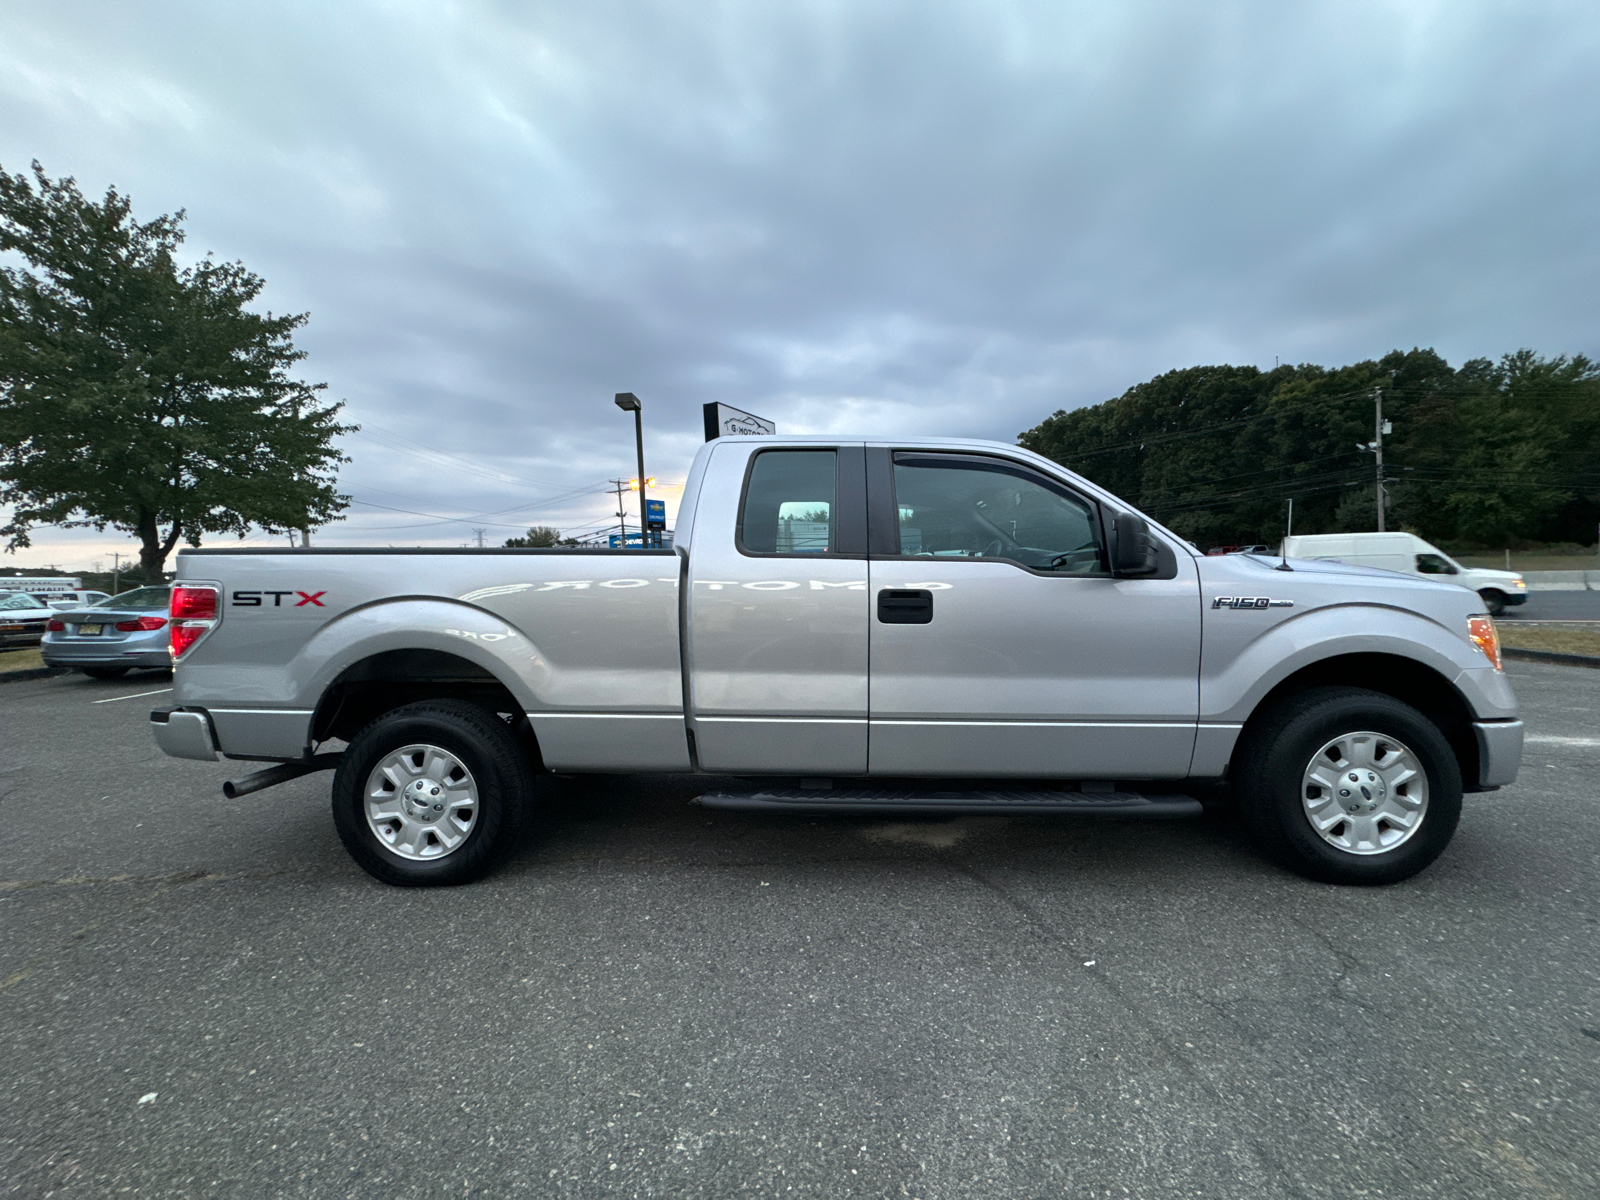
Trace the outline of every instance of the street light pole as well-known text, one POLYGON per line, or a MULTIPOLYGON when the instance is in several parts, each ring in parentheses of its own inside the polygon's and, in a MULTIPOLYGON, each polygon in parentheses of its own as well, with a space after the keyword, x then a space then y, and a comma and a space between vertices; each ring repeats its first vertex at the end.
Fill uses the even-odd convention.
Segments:
POLYGON ((641 548, 647 548, 649 535, 647 513, 646 482, 642 436, 642 405, 634 393, 625 392, 615 394, 615 403, 622 410, 632 412, 635 417, 641 538, 641 548))

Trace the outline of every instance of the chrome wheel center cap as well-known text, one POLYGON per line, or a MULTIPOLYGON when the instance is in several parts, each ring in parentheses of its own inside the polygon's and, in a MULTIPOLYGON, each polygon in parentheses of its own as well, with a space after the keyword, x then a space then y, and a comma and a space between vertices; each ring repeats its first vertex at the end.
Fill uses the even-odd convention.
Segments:
POLYGON ((1367 768, 1343 772, 1339 779, 1338 798, 1340 806, 1350 813, 1373 812, 1384 804, 1388 796, 1387 786, 1381 776, 1367 768))
POLYGON ((444 791, 438 782, 424 777, 411 782, 403 790, 403 811, 414 821, 431 822, 442 816, 444 809, 444 791))

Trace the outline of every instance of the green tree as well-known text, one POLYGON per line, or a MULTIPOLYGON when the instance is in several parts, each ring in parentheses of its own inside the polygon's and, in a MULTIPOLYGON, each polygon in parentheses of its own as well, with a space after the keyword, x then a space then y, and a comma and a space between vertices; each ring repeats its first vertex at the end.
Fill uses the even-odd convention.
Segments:
POLYGON ((341 456, 332 439, 356 427, 336 422, 341 405, 318 402, 322 387, 291 378, 290 367, 306 356, 291 341, 306 314, 277 316, 247 311, 265 284, 241 264, 204 260, 184 268, 174 258, 183 238, 183 212, 135 221, 129 199, 111 188, 98 203, 84 197, 71 177, 51 181, 35 161, 32 178, 0 172, 0 251, 13 251, 26 265, 0 267, 0 501, 13 507, 5 533, 10 551, 29 544, 29 529, 40 524, 121 528, 139 539, 145 579, 159 579, 165 560, 180 539, 198 546, 204 533, 293 530, 326 523, 349 504, 334 488, 341 456))
POLYGON ((1416 349, 1333 369, 1307 364, 1262 371, 1254 367, 1202 366, 1165 373, 1097 406, 1053 414, 1018 441, 1100 483, 1201 545, 1274 542, 1283 531, 1285 501, 1294 496, 1296 532, 1360 531, 1377 527, 1374 458, 1358 448, 1373 438, 1373 391, 1382 389, 1384 413, 1395 429, 1386 440, 1386 472, 1393 501, 1387 523, 1438 540, 1496 546, 1523 539, 1591 540, 1600 509, 1600 369, 1581 356, 1549 358, 1524 350, 1498 360, 1476 359, 1455 370, 1433 350, 1416 349))
POLYGON ((529 528, 526 535, 508 539, 504 544, 507 548, 548 548, 560 545, 560 534, 558 530, 545 526, 535 526, 529 528))

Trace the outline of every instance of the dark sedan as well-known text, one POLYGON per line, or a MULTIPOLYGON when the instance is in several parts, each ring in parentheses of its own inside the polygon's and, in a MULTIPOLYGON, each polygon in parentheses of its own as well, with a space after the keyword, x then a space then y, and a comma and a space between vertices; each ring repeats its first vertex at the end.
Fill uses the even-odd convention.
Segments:
POLYGON ((44 601, 28 593, 17 592, 0 595, 0 647, 24 647, 38 645, 46 631, 48 620, 57 614, 44 601))
POLYGON ((116 678, 135 668, 171 669, 168 620, 169 586, 138 588, 79 610, 52 613, 41 646, 42 657, 49 667, 73 667, 94 678, 116 678))

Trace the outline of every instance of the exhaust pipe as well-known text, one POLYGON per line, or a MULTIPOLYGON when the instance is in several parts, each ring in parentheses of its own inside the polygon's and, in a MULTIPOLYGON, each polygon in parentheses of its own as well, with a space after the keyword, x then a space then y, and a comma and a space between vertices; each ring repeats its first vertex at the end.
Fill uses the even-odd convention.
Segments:
POLYGON ((318 771, 334 769, 342 756, 332 753, 316 755, 307 759, 278 764, 253 773, 237 781, 228 781, 223 784, 224 795, 229 799, 235 799, 318 771))

